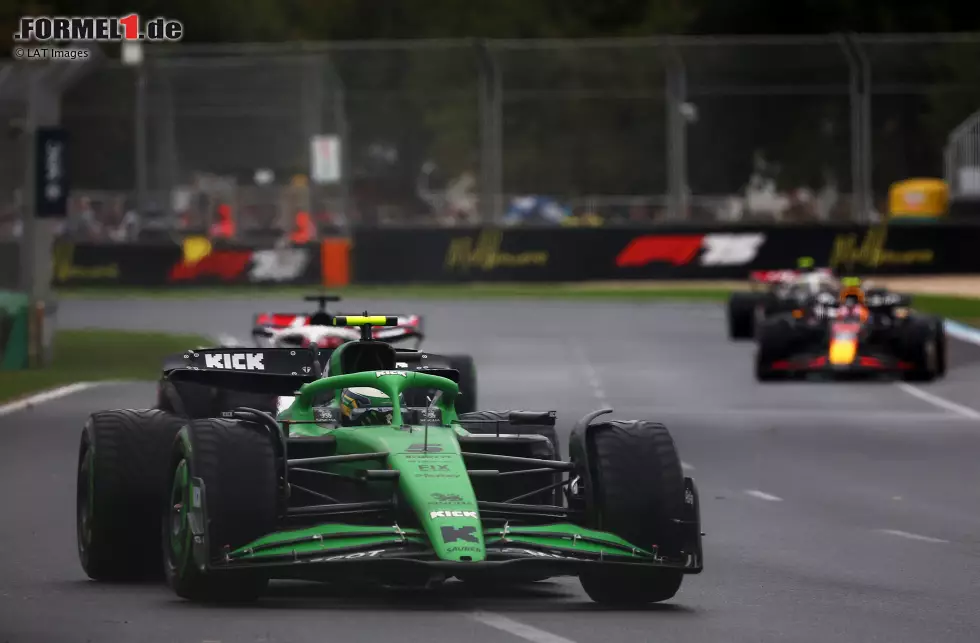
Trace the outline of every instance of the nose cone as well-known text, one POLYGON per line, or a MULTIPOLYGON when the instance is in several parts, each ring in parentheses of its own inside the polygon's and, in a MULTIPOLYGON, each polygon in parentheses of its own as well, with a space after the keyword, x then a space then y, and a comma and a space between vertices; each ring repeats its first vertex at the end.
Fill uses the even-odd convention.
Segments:
POLYGON ((829 362, 833 365, 839 366, 852 364, 856 358, 857 348, 857 342, 854 340, 835 340, 831 341, 829 352, 829 362))
POLYGON ((423 427, 415 427, 410 434, 402 433, 387 445, 390 452, 389 463, 402 472, 398 483, 404 496, 413 508, 439 560, 456 562, 480 562, 486 559, 485 543, 477 501, 468 473, 452 428, 436 426, 428 429, 427 450, 423 450, 423 427))

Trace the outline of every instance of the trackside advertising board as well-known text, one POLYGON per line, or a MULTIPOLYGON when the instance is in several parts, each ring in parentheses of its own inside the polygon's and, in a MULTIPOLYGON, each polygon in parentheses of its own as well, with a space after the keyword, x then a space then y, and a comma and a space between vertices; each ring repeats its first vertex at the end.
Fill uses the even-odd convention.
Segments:
POLYGON ((391 229, 357 230, 353 236, 353 283, 376 284, 390 283, 529 282, 670 279, 745 279, 753 271, 792 268, 800 256, 814 257, 816 265, 873 274, 921 274, 980 272, 980 225, 935 225, 929 226, 768 226, 620 228, 511 228, 391 229))

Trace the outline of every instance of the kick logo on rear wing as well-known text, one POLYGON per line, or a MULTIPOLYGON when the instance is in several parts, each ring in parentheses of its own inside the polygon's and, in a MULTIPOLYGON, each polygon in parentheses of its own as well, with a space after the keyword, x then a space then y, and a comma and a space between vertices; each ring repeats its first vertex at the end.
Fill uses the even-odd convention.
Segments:
POLYGON ((206 368, 255 371, 264 371, 265 369, 263 362, 264 355, 261 353, 228 353, 224 354, 205 354, 205 360, 206 368))
POLYGON ((209 348, 184 352, 184 364, 178 368, 200 371, 225 372, 229 371, 259 373, 274 375, 309 375, 313 373, 316 354, 310 349, 272 348, 252 349, 245 351, 231 351, 227 348, 209 348))

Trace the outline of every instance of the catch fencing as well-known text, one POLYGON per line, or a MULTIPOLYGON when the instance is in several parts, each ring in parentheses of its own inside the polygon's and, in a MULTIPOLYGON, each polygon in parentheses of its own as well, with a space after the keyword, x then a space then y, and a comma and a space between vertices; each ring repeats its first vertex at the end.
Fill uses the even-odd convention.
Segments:
POLYGON ((980 106, 980 35, 830 35, 799 37, 676 37, 604 40, 459 40, 251 45, 160 45, 147 48, 141 65, 108 62, 67 94, 62 115, 72 134, 75 211, 92 211, 111 228, 129 209, 193 232, 209 228, 218 204, 229 204, 239 223, 238 234, 267 240, 286 234, 297 211, 313 212, 321 229, 387 225, 456 225, 505 221, 518 196, 534 196, 542 211, 597 215, 604 223, 866 221, 884 209, 889 184, 909 177, 944 175, 946 136, 980 106), (325 169, 321 180, 311 173, 311 144, 318 136, 325 169))

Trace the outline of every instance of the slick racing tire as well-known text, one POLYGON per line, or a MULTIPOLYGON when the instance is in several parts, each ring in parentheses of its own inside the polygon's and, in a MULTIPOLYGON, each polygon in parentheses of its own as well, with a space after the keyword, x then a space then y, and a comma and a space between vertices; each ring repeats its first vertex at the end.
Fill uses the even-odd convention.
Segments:
POLYGON ((170 447, 185 420, 159 410, 111 410, 91 414, 81 434, 77 475, 76 504, 76 533, 81 566, 91 579, 103 581, 141 580, 161 577, 163 572, 159 550, 161 511, 166 499, 166 484, 170 447))
MULTIPOLYGON (((610 421, 594 424, 588 429, 591 470, 589 474, 593 482, 592 496, 595 514, 589 517, 590 527, 613 533, 638 546, 650 550, 656 545, 661 555, 678 556, 682 547, 674 520, 683 519, 685 503, 685 481, 679 456, 672 437, 664 425, 646 421, 610 421)), ((646 604, 668 600, 676 594, 683 580, 683 573, 673 570, 600 570, 583 573, 580 578, 583 589, 595 602, 612 605, 646 604)))
POLYGON ((727 320, 730 339, 752 339, 755 332, 755 320, 756 308, 759 302, 759 298, 756 294, 738 292, 732 294, 729 298, 727 308, 727 320))
POLYGON ((275 530, 279 505, 275 452, 271 437, 262 427, 231 419, 204 419, 194 421, 181 430, 172 445, 167 489, 168 501, 164 507, 163 538, 164 566, 168 583, 179 597, 200 602, 249 602, 257 599, 267 587, 269 579, 259 574, 210 573, 200 568, 192 550, 189 509, 192 501, 191 479, 203 481, 203 507, 207 521, 206 536, 208 562, 220 559, 226 546, 233 550, 275 530))
POLYGON ((928 319, 916 320, 906 328, 905 344, 908 360, 913 363, 913 367, 905 376, 906 381, 925 382, 934 380, 945 372, 945 336, 942 325, 928 319))
POLYGON ((455 407, 458 414, 474 412, 478 407, 478 396, 476 367, 473 357, 469 355, 449 355, 448 359, 450 368, 457 370, 459 374, 459 383, 460 395, 457 399, 455 407))
POLYGON ((937 337, 937 377, 945 377, 947 372, 948 358, 948 348, 945 324, 943 318, 937 318, 936 323, 937 327, 936 331, 937 337))
POLYGON ((770 365, 775 361, 782 358, 790 351, 793 334, 793 329, 789 320, 781 317, 766 319, 759 328, 757 346, 755 357, 754 369, 756 381, 769 382, 784 379, 784 374, 772 369, 770 365))

